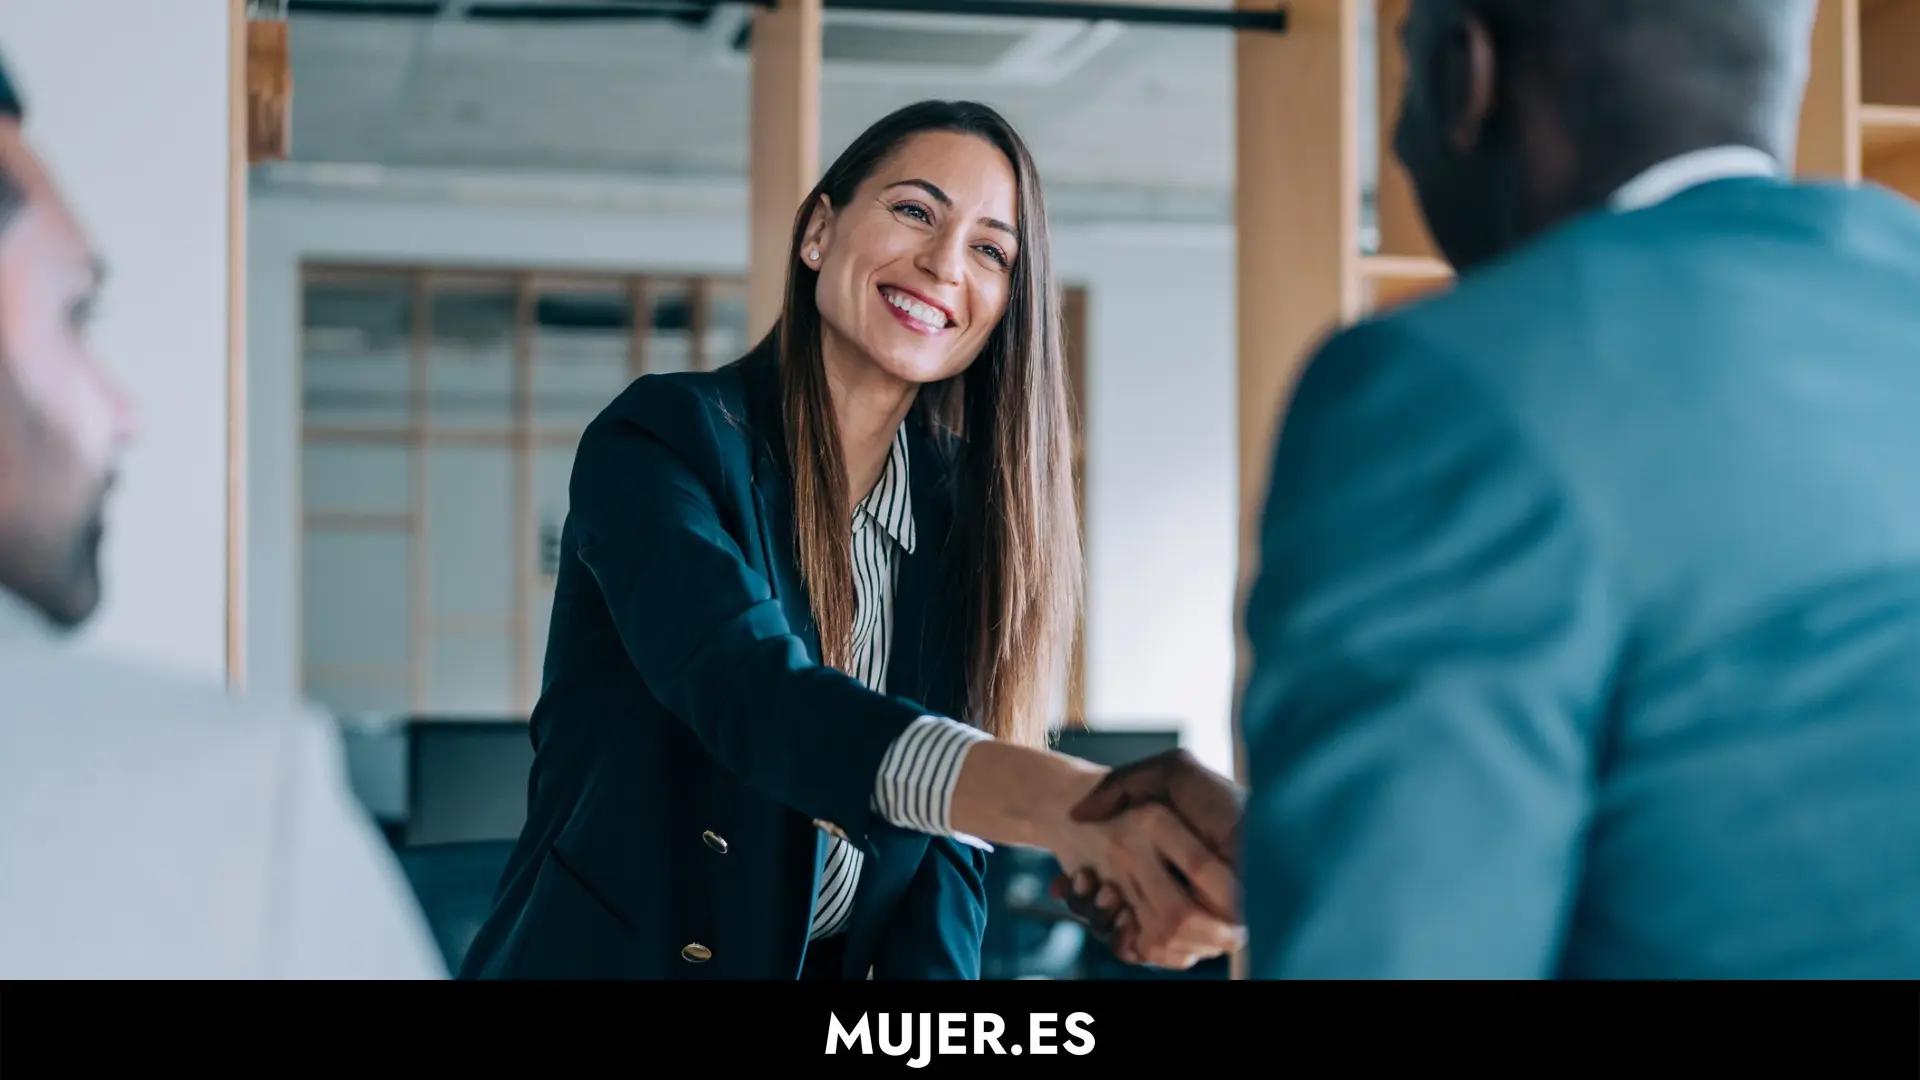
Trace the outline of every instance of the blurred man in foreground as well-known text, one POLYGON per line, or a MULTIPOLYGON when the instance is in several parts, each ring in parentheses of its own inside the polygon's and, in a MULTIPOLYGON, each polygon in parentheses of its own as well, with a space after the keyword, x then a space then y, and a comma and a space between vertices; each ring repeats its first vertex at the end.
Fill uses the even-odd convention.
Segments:
POLYGON ((445 974, 403 880, 344 787, 337 738, 323 719, 294 708, 252 709, 222 694, 80 655, 57 638, 86 619, 100 602, 98 552, 113 469, 135 430, 132 410, 86 343, 86 321, 103 273, 76 220, 22 136, 19 103, 0 70, 0 978, 417 978, 445 974))
POLYGON ((1338 334, 1304 375, 1278 446, 1247 627, 1255 658, 1243 710, 1252 788, 1241 840, 1253 969, 1257 976, 1912 977, 1920 970, 1920 343, 1920 210, 1886 191, 1789 183, 1814 0, 1419 0, 1403 33, 1411 72, 1398 142, 1436 239, 1464 276, 1451 293, 1338 334))

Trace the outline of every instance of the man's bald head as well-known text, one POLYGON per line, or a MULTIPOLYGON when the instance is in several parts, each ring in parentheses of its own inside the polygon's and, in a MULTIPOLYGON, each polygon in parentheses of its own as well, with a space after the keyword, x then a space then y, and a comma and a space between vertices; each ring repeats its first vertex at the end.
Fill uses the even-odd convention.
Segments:
POLYGON ((1416 0, 1405 34, 1411 75, 1398 145, 1416 180, 1435 232, 1456 262, 1473 263, 1572 213, 1592 208, 1633 175, 1668 157, 1709 146, 1742 145, 1764 150, 1786 164, 1792 159, 1816 0, 1416 0), (1475 188, 1508 202, 1505 212, 1473 205, 1475 188))
POLYGON ((1577 139, 1623 150, 1641 143, 1673 143, 1675 127, 1700 130, 1700 137, 1758 147, 1784 159, 1791 156, 1807 62, 1807 43, 1816 6, 1815 0, 1460 0, 1463 9, 1482 12, 1491 25, 1506 28, 1521 60, 1536 66, 1544 85, 1555 91, 1577 139))

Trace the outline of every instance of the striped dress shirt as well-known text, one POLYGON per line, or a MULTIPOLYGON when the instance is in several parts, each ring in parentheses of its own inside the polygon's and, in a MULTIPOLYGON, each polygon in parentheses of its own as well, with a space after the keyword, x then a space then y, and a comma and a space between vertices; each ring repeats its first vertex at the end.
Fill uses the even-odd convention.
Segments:
MULTIPOLYGON (((851 551, 856 600, 850 674, 871 690, 884 693, 894 627, 893 603, 900 555, 913 553, 916 540, 910 492, 908 443, 904 423, 896 434, 880 479, 853 514, 851 551)), ((950 799, 966 753, 975 742, 991 737, 978 729, 944 717, 926 716, 916 721, 895 740, 882 760, 872 803, 875 812, 894 825, 985 847, 978 839, 953 833, 949 824, 950 799)), ((810 938, 817 940, 845 931, 850 922, 865 855, 843 839, 831 840, 814 907, 810 938)))

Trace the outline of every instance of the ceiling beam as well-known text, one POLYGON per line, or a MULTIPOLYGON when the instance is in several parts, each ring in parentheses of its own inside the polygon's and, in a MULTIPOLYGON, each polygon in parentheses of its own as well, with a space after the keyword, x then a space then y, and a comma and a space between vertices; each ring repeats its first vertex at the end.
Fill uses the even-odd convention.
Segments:
MULTIPOLYGON (((1103 0, 823 0, 825 9, 955 16, 1117 22, 1126 24, 1281 33, 1286 30, 1288 12, 1278 0, 1238 9, 1200 6, 1187 3, 1152 3, 1103 0)), ((700 16, 716 6, 716 0, 587 0, 571 3, 539 3, 472 0, 457 14, 483 21, 566 22, 700 16)), ((292 14, 400 17, 434 17, 455 13, 450 0, 286 0, 292 14)), ((740 0, 756 7, 771 8, 776 0, 740 0)))
POLYGON ((752 55, 750 100, 749 195, 751 225, 748 282, 748 331, 751 340, 771 329, 781 309, 787 277, 793 219, 819 176, 822 23, 821 0, 780 0, 772 10, 755 12, 751 36, 752 55))

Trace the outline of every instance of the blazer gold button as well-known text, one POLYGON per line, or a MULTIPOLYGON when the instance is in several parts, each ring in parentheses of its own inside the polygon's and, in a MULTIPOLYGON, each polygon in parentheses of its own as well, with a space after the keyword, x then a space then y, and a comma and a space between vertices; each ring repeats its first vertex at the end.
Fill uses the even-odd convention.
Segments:
POLYGON ((727 841, 712 830, 703 831, 702 837, 706 844, 717 853, 726 854, 730 848, 727 841))
POLYGON ((691 963, 704 963, 711 959, 713 954, 711 949, 696 942, 686 944, 680 952, 683 959, 691 963))

